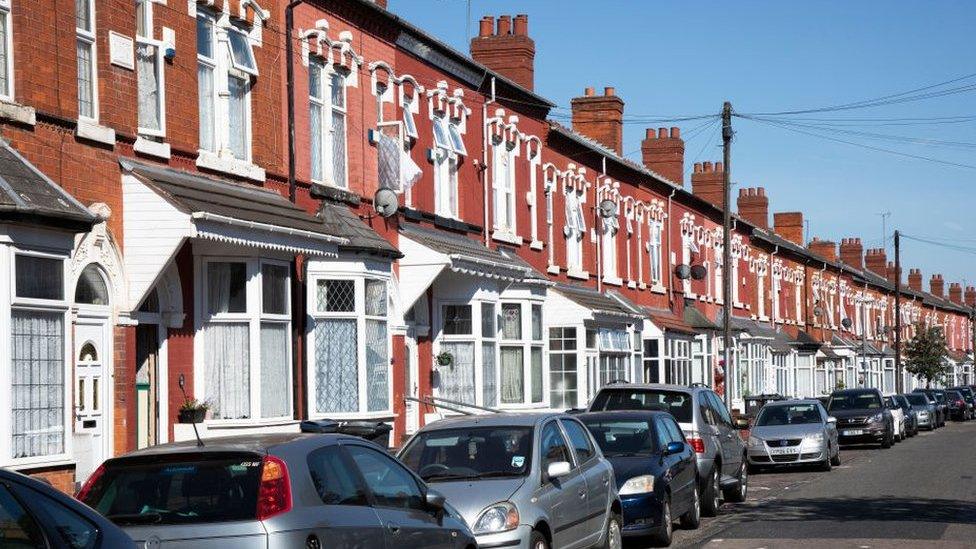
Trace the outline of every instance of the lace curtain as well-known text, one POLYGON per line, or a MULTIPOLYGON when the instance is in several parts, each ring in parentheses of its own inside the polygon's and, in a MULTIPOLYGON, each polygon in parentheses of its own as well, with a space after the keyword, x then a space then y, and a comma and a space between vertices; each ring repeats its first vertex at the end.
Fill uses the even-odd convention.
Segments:
POLYGON ((531 397, 533 403, 543 402, 544 398, 543 385, 543 352, 541 347, 533 347, 530 352, 531 364, 530 363, 531 383, 531 397))
POLYGON ((483 405, 487 407, 493 407, 497 405, 497 378, 495 348, 495 344, 493 343, 483 343, 482 348, 483 389, 483 405))
POLYGON ((64 452, 64 348, 63 313, 13 310, 11 314, 11 392, 12 446, 11 457, 19 458, 60 454, 64 452))
POLYGON ((239 161, 248 159, 247 140, 247 91, 248 84, 245 80, 231 76, 228 80, 228 119, 229 125, 228 148, 239 161))
POLYGON ((261 327, 261 417, 272 418, 287 416, 291 416, 291 406, 289 385, 292 377, 289 370, 288 351, 290 345, 288 323, 262 322, 261 327))
POLYGON ((475 365, 474 356, 474 343, 468 342, 442 342, 440 346, 442 352, 450 353, 453 357, 452 365, 446 366, 437 365, 439 384, 439 396, 447 399, 474 404, 476 395, 474 369, 475 365))
POLYGON ((138 124, 140 128, 156 130, 161 129, 159 106, 159 86, 157 66, 158 58, 155 45, 139 43, 136 48, 138 83, 138 124))
POLYGON ((243 419, 251 417, 250 402, 250 382, 249 325, 245 323, 209 323, 205 329, 205 364, 206 400, 210 404, 214 419, 243 419))
POLYGON ((199 63, 197 72, 198 80, 199 133, 200 149, 215 152, 216 146, 214 133, 215 129, 214 82, 214 68, 199 63))
MULTIPOLYGON (((383 411, 389 409, 389 383, 388 379, 389 365, 389 359, 387 329, 387 322, 377 320, 366 320, 366 355, 367 411, 383 411)), ((369 301, 369 296, 367 291, 367 304, 369 301)), ((385 307, 385 291, 383 301, 385 307)))
POLYGON ((501 362, 501 401, 504 403, 520 403, 524 402, 524 382, 523 359, 523 349, 520 347, 502 347, 500 352, 501 362))
POLYGON ((357 321, 353 319, 317 319, 314 327, 316 392, 315 398, 316 412, 323 413, 359 412, 358 381, 357 332, 357 321))

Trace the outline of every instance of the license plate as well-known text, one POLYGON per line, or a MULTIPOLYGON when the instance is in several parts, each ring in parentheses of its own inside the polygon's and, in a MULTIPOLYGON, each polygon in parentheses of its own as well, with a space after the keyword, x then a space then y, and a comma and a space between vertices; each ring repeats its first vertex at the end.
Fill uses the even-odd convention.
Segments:
POLYGON ((857 429, 856 429, 854 430, 846 430, 842 431, 842 435, 845 436, 856 436, 863 435, 865 431, 857 429))
POLYGON ((770 448, 770 455, 786 455, 795 454, 799 453, 799 449, 794 447, 789 447, 785 448, 770 448))

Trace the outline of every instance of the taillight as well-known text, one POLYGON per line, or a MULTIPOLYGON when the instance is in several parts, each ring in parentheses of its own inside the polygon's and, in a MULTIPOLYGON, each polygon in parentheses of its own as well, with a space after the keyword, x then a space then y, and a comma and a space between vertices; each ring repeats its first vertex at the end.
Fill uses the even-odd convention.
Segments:
POLYGON ((964 406, 964 402, 961 400, 957 400, 956 402, 957 406, 964 406))
POLYGON ((695 452, 700 454, 705 452, 704 440, 700 438, 689 438, 688 441, 689 444, 695 452))
POLYGON ((257 520, 265 520, 276 515, 289 511, 292 506, 290 483, 286 464, 279 458, 272 456, 267 456, 263 459, 261 477, 258 493, 256 516, 257 520))
POLYGON ((104 474, 104 465, 100 465, 89 477, 79 492, 75 496, 77 500, 84 502, 87 497, 96 483, 104 474))

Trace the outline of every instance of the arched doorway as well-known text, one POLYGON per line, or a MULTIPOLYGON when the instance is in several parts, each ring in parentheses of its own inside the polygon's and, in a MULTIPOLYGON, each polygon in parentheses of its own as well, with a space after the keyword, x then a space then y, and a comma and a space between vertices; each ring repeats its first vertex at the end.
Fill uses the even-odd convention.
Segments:
POLYGON ((83 482, 111 453, 111 358, 112 354, 111 321, 111 302, 108 284, 101 268, 96 263, 90 263, 80 272, 75 286, 74 301, 76 309, 74 325, 74 447, 77 460, 76 479, 83 482))

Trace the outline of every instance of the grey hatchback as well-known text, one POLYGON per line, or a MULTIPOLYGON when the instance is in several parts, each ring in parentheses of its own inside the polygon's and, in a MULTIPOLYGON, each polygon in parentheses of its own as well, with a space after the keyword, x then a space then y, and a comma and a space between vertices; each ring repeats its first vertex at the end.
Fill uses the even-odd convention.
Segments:
POLYGON ((188 442, 156 446, 106 461, 91 477, 77 497, 120 526, 141 545, 152 547, 234 548, 353 547, 409 546, 443 549, 471 549, 476 542, 461 518, 437 493, 379 446, 353 436, 297 433, 228 437, 207 440, 204 448, 188 442))

